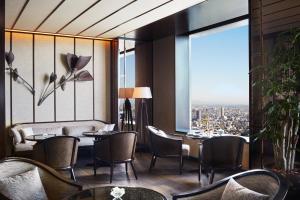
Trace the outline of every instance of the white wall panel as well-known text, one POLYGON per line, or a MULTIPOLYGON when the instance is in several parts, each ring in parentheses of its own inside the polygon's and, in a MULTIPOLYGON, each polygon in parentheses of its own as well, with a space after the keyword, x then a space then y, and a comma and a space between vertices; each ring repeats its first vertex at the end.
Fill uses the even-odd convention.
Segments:
MULTIPOLYGON (((28 83, 32 85, 33 81, 33 45, 32 47, 33 41, 33 34, 26 34, 12 33, 12 50, 15 56, 15 59, 13 63, 13 67, 17 67, 19 74, 26 79, 28 83)), ((24 85, 17 82, 13 81, 12 86, 12 109, 13 123, 32 122, 33 120, 33 96, 27 89, 24 85)))
POLYGON ((70 1, 70 0, 64 2, 47 20, 38 30, 38 31, 47 32, 56 32, 66 24, 74 18, 80 13, 82 12, 91 5, 97 1, 98 0, 86 0, 82 1, 82 0, 75 0, 70 1), (76 6, 73 5, 76 3, 76 6))
POLYGON ((94 76, 95 94, 94 98, 95 102, 95 119, 100 120, 109 121, 110 119, 110 42, 104 41, 100 41, 96 40, 94 44, 94 70, 95 78, 94 76))
MULTIPOLYGON (((6 121, 6 125, 7 127, 10 126, 10 104, 10 75, 9 71, 6 70, 5 77, 5 105, 6 121)), ((5 33, 5 52, 9 52, 10 50, 10 33, 6 32, 5 33)), ((8 66, 6 60, 5 63, 5 68, 9 67, 8 66)))
POLYGON ((38 26, 47 16, 60 2, 62 0, 30 0, 24 10, 22 14, 17 22, 15 26, 15 29, 26 30, 35 30, 38 26))
POLYGON ((26 1, 27 0, 6 0, 5 3, 5 27, 10 29, 12 26, 17 17, 23 6, 26 1))
MULTIPOLYGON (((56 90, 56 120, 59 121, 67 121, 74 120, 74 83, 72 82, 68 82, 65 91, 62 91, 60 88, 56 90)), ((60 37, 56 37, 56 72, 58 79, 59 80, 61 76, 66 74, 67 72, 67 66, 64 64, 66 60, 66 56, 64 56, 68 53, 73 53, 74 51, 74 39, 72 38, 60 37)))
MULTIPOLYGON (((86 81, 82 82, 76 82, 76 120, 86 120, 93 119, 93 81, 86 81)), ((75 48, 76 48, 75 52, 77 56, 92 56, 93 54, 93 42, 92 40, 82 39, 76 39, 75 48)), ((93 64, 92 57, 90 61, 83 69, 84 70, 88 70, 92 75, 93 73, 93 64)))
POLYGON ((34 57, 35 65, 34 70, 35 68, 35 88, 36 92, 35 99, 35 121, 37 122, 50 121, 54 121, 54 94, 52 94, 39 106, 37 106, 38 101, 44 90, 48 84, 49 79, 49 75, 54 71, 54 37, 52 36, 35 35, 35 53, 34 57))

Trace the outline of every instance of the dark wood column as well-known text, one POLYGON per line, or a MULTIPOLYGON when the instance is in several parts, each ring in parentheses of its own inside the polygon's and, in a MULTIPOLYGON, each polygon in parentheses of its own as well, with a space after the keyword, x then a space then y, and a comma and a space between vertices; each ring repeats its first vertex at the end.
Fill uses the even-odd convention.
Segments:
POLYGON ((5 155, 5 132, 6 134, 5 127, 6 120, 5 115, 5 56, 4 58, 5 50, 5 31, 4 33, 5 25, 5 1, 3 0, 4 1, 0 1, 0 52, 1 56, 0 63, 1 68, 0 73, 0 158, 3 158, 5 155))
POLYGON ((115 125, 116 129, 118 126, 118 56, 119 52, 118 45, 119 47, 118 39, 115 39, 111 41, 111 123, 117 124, 115 125))

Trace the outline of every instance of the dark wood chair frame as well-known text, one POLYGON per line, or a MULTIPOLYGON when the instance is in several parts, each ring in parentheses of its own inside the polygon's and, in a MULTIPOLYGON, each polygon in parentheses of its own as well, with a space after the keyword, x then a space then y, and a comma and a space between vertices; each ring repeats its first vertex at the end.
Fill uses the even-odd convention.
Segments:
POLYGON ((251 170, 243 172, 230 176, 212 184, 199 189, 200 190, 193 190, 195 191, 179 194, 172 194, 173 198, 173 200, 175 200, 183 198, 187 198, 206 193, 207 192, 212 191, 217 188, 227 184, 227 183, 231 178, 236 179, 243 177, 254 175, 267 175, 272 177, 276 180, 277 180, 279 187, 279 189, 276 194, 272 200, 281 200, 285 199, 286 196, 288 191, 289 185, 286 179, 281 175, 277 173, 268 170, 262 169, 253 169, 255 170, 251 170))
POLYGON ((70 175, 72 180, 76 181, 76 179, 74 171, 74 167, 75 167, 73 163, 75 163, 74 160, 74 156, 76 149, 76 141, 79 142, 80 142, 80 139, 76 137, 72 136, 59 136, 55 137, 51 137, 46 139, 40 142, 45 144, 43 145, 44 149, 45 159, 46 165, 48 162, 48 155, 46 151, 47 147, 47 141, 55 139, 58 137, 61 138, 73 138, 74 140, 72 152, 70 165, 68 167, 62 168, 54 168, 55 170, 60 171, 69 171, 70 175))
MULTIPOLYGON (((199 150, 198 169, 198 179, 200 183, 201 178, 202 170, 205 170, 206 176, 209 176, 209 184, 212 184, 214 179, 214 176, 216 171, 227 170, 238 172, 240 172, 242 167, 242 162, 243 146, 245 142, 246 142, 244 138, 240 137, 240 141, 238 149, 238 154, 237 158, 235 162, 236 163, 234 167, 233 168, 223 167, 219 167, 208 165, 204 165, 202 161, 201 150, 200 145, 203 145, 203 142, 199 144, 199 150)), ((239 137, 237 136, 218 136, 220 137, 216 137, 207 139, 207 140, 220 138, 221 137, 239 137)))
POLYGON ((94 176, 96 176, 96 171, 99 166, 97 166, 98 161, 104 162, 108 164, 110 167, 110 183, 112 183, 112 181, 114 169, 115 164, 121 164, 125 163, 125 168, 127 177, 129 177, 128 172, 128 163, 130 163, 132 170, 137 181, 138 178, 136 172, 136 171, 133 164, 135 151, 136 147, 137 137, 137 132, 133 131, 122 131, 120 132, 116 132, 115 134, 103 137, 98 137, 94 142, 94 151, 93 155, 94 159, 94 169, 93 167, 94 172, 94 176), (107 139, 109 140, 109 148, 110 158, 112 158, 112 146, 111 142, 110 137, 116 134, 122 134, 125 133, 134 133, 135 135, 134 142, 134 146, 131 154, 131 158, 126 160, 99 160, 96 158, 95 145, 98 142, 100 142, 107 139))
MULTIPOLYGON (((151 161, 150 164, 149 171, 150 173, 155 165, 157 157, 160 158, 178 158, 179 160, 179 172, 180 176, 182 173, 182 169, 184 164, 182 150, 183 139, 181 138, 169 135, 167 136, 169 137, 164 137, 154 133, 150 130, 148 126, 147 125, 148 132, 149 130, 150 142, 150 147, 152 155, 151 161), (162 142, 163 143, 165 142, 166 146, 168 144, 172 146, 178 146, 180 147, 178 152, 174 152, 174 154, 165 154, 157 150, 158 149, 154 147, 157 146, 153 143, 155 143, 153 137, 158 137, 162 142)), ((158 131, 160 130, 156 128, 152 126, 150 126, 158 131)))

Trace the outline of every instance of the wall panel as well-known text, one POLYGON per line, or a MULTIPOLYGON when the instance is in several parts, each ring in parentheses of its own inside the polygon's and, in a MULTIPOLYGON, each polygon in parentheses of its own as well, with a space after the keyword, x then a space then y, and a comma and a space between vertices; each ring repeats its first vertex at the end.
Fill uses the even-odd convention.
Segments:
POLYGON ((110 59, 110 42, 104 41, 95 40, 94 43, 94 103, 95 119, 100 120, 109 121, 110 119, 110 59), (103 75, 107 77, 107 79, 102 79, 103 75))
MULTIPOLYGON (((67 121, 74 120, 74 82, 68 82, 66 86, 65 91, 62 91, 61 88, 57 89, 56 92, 56 120, 59 121, 67 121)), ((67 53, 74 53, 74 39, 72 38, 60 37, 56 37, 56 50, 55 59, 56 73, 59 80, 62 75, 64 75, 67 73, 66 56, 67 53)))
MULTIPOLYGON (((75 82, 76 88, 75 100, 76 104, 76 111, 75 109, 76 120, 88 120, 93 119, 93 81, 86 81, 84 82, 75 82)), ((93 44, 92 40, 82 39, 75 39, 75 54, 79 56, 92 56, 93 54, 93 44)), ((83 70, 88 70, 92 75, 93 73, 93 58, 91 58, 90 62, 85 66, 83 70)))
POLYGON ((54 36, 35 35, 34 40, 35 40, 34 45, 35 43, 34 51, 35 49, 34 58, 34 62, 35 88, 36 92, 35 97, 35 121, 37 122, 50 121, 54 121, 54 94, 52 94, 39 106, 37 106, 40 97, 48 84, 49 80, 49 76, 54 70, 54 36))
MULTIPOLYGON (((13 66, 18 68, 18 72, 26 79, 29 84, 33 84, 33 34, 28 34, 12 33, 12 50, 15 56, 15 60, 14 61, 13 66)), ((13 123, 32 122, 34 114, 33 113, 33 96, 27 89, 24 85, 14 81, 12 83, 12 111, 13 123)))

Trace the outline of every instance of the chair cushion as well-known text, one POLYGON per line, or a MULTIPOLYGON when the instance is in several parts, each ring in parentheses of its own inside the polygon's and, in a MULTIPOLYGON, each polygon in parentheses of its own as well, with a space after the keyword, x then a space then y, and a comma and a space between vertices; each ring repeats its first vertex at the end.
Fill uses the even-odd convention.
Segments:
POLYGON ((33 141, 27 141, 24 143, 20 143, 16 144, 14 148, 16 149, 13 149, 17 152, 22 151, 31 151, 33 150, 33 146, 37 143, 33 141))
POLYGON ((233 179, 231 178, 228 182, 222 195, 221 200, 237 200, 241 199, 246 200, 265 200, 269 199, 269 196, 254 191, 242 186, 233 179))
POLYGON ((94 144, 94 138, 92 137, 87 137, 83 136, 78 138, 80 139, 79 146, 93 146, 94 144))
POLYGON ((23 173, 8 177, 2 178, 0 180, 0 190, 1 194, 2 194, 10 199, 19 200, 28 200, 32 199, 39 200, 46 200, 47 198, 43 185, 40 178, 39 173, 36 167, 31 170, 27 171, 23 173))
POLYGON ((67 126, 69 127, 64 127, 64 134, 68 136, 72 136, 77 137, 83 136, 82 133, 85 132, 94 131, 94 126, 67 126))
POLYGON ((185 156, 189 156, 190 152, 190 145, 186 144, 182 144, 182 154, 185 156))

